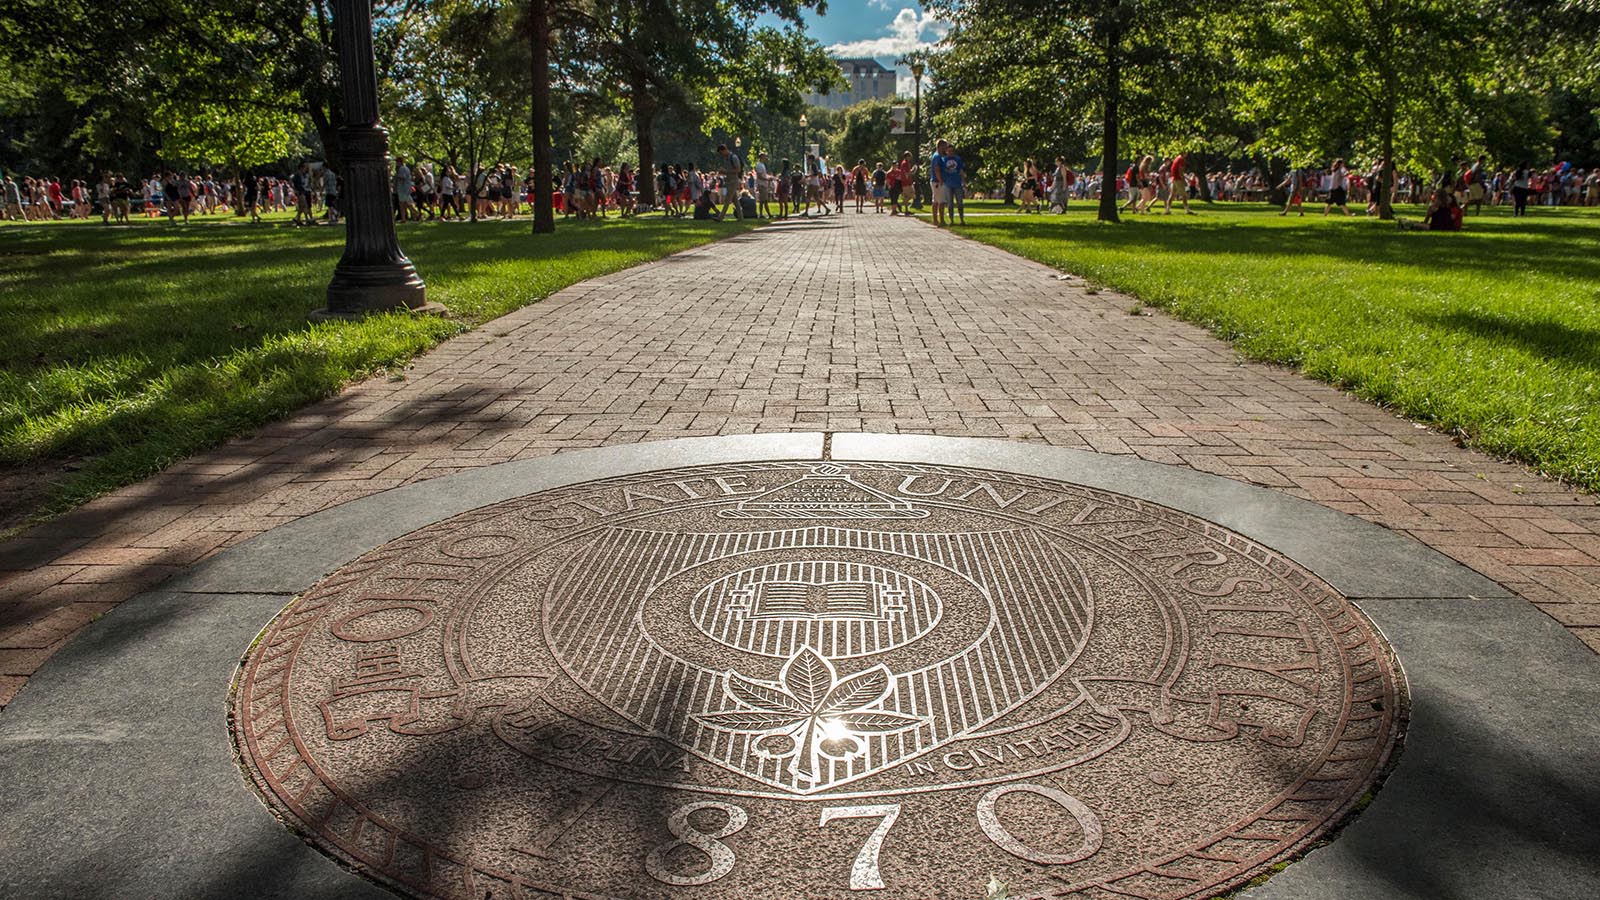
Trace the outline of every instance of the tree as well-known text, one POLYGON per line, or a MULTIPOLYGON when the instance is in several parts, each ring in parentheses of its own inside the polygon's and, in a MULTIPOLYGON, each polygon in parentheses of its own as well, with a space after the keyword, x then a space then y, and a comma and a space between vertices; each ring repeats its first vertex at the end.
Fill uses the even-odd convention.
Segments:
POLYGON ((164 156, 169 160, 187 160, 225 166, 234 172, 268 164, 305 152, 299 141, 301 118, 283 105, 271 103, 234 105, 211 102, 176 102, 161 98, 150 105, 157 122, 164 156))
POLYGON ((548 11, 548 0, 529 0, 527 28, 531 53, 530 68, 531 82, 530 133, 534 154, 534 219, 532 229, 535 234, 553 233, 555 229, 551 190, 553 179, 553 156, 550 131, 551 106, 550 97, 550 62, 551 32, 548 11))
POLYGON ((1181 90, 1189 63, 1169 37, 1202 24, 1212 4, 1168 0, 936 0, 930 5, 955 24, 933 62, 935 87, 930 101, 940 130, 957 136, 958 143, 981 146, 990 160, 989 177, 1014 168, 1026 157, 1050 157, 1049 147, 1085 146, 1098 137, 1104 184, 1098 214, 1102 221, 1119 221, 1114 179, 1121 166, 1120 141, 1126 128, 1149 133, 1152 113, 1176 102, 1173 92, 1181 90), (1039 29, 1038 22, 1051 22, 1051 28, 1039 29))
MULTIPOLYGON (((641 173, 649 173, 655 164, 654 125, 666 107, 699 106, 707 129, 719 128, 733 133, 753 122, 752 107, 799 110, 799 87, 809 82, 831 84, 838 74, 817 43, 801 33, 801 11, 824 6, 819 0, 594 0, 582 8, 565 9, 575 55, 588 68, 583 80, 612 97, 632 115, 641 173), (782 29, 753 24, 765 14, 787 25, 782 29)), ((641 203, 654 204, 654 179, 646 175, 639 180, 641 203)))
MULTIPOLYGON (((1397 167, 1437 168, 1468 143, 1474 76, 1488 70, 1481 37, 1488 30, 1479 8, 1459 0, 1276 0, 1260 10, 1255 69, 1242 94, 1243 110, 1258 119, 1263 135, 1257 147, 1273 154, 1311 160, 1362 150, 1385 161, 1384 182, 1393 186, 1397 167)), ((1381 217, 1393 218, 1387 189, 1379 196, 1381 217)))
MULTIPOLYGON (((528 49, 517 30, 516 10, 491 0, 438 0, 414 17, 396 36, 384 92, 392 146, 401 154, 462 168, 474 193, 479 170, 489 163, 525 158, 531 152, 523 127, 527 98, 528 49)), ((472 203, 471 214, 475 219, 477 204, 472 203)))
POLYGON ((897 136, 891 134, 890 120, 892 104, 884 100, 865 100, 844 109, 837 116, 836 123, 827 136, 830 157, 849 166, 859 159, 864 159, 869 166, 880 160, 892 164, 899 154, 896 144, 897 136))
POLYGON ((156 5, 116 3, 105 0, 65 4, 38 3, 33 0, 0 0, 0 54, 10 71, 28 76, 28 85, 9 96, 26 110, 28 97, 52 105, 35 109, 44 124, 56 113, 54 102, 69 103, 75 122, 51 162, 78 165, 83 154, 102 162, 135 163, 129 156, 158 149, 171 162, 230 162, 233 157, 260 159, 275 146, 288 151, 301 134, 297 91, 283 87, 289 64, 261 39, 266 25, 256 4, 230 4, 215 0, 170 0, 156 5), (63 50, 61 35, 72 35, 71 51, 63 50), (246 133, 252 129, 272 129, 276 134, 246 133))

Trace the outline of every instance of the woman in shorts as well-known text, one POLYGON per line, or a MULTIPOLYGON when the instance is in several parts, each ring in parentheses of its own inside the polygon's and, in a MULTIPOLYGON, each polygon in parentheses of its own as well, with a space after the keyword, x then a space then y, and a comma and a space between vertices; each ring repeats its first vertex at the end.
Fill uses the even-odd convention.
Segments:
POLYGON ((863 212, 867 193, 867 183, 870 173, 866 166, 864 159, 860 159, 852 171, 853 181, 853 188, 857 213, 863 212))
POLYGON ((1138 170, 1136 174, 1140 193, 1139 205, 1135 208, 1135 212, 1146 212, 1152 207, 1157 198, 1159 174, 1155 170, 1155 161, 1153 156, 1147 155, 1140 160, 1138 170))
POLYGON ((820 206, 824 215, 828 212, 826 205, 823 200, 821 163, 815 154, 808 153, 805 159, 805 204, 801 214, 809 214, 811 205, 816 204, 820 206))
POLYGON ((1039 213, 1039 205, 1038 201, 1040 182, 1039 172, 1034 160, 1030 159, 1025 162, 1021 178, 1021 213, 1039 213))
POLYGON ((779 218, 786 217, 789 213, 789 206, 791 199, 790 179, 792 164, 789 159, 782 159, 776 182, 776 194, 778 205, 779 218))

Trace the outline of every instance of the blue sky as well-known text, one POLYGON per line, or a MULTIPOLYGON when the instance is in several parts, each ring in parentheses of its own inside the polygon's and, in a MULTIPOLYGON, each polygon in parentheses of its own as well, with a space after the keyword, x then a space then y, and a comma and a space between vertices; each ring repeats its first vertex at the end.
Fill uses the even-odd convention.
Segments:
MULTIPOLYGON (((832 55, 843 57, 856 56, 871 56, 890 66, 901 53, 920 47, 930 46, 944 35, 948 26, 926 12, 918 3, 901 0, 829 0, 826 15, 806 14, 807 34, 826 46, 832 55)), ((901 92, 910 94, 910 75, 901 70, 901 92)))

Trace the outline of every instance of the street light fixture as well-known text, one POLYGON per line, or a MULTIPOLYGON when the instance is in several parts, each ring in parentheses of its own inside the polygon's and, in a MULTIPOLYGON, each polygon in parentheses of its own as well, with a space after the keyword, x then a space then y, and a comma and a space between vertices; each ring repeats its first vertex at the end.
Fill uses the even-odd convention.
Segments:
POLYGON ((806 156, 809 151, 809 144, 807 131, 808 123, 807 115, 803 113, 799 116, 798 123, 802 130, 802 150, 800 155, 802 166, 804 166, 804 161, 806 156))
POLYGON ((381 126, 372 40, 371 0, 336 0, 334 14, 345 122, 337 131, 344 167, 346 246, 327 289, 327 308, 313 313, 313 319, 354 318, 372 313, 398 310, 441 311, 443 306, 426 303, 424 282, 398 244, 394 223, 394 200, 389 178, 387 131, 381 126))

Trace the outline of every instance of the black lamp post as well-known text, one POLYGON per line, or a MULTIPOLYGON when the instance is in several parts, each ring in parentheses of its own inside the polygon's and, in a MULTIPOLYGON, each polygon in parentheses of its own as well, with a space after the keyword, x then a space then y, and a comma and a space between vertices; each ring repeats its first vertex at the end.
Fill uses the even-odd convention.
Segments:
POLYGON ((914 110, 914 129, 918 136, 919 142, 921 134, 920 129, 921 124, 920 103, 920 84, 925 68, 925 63, 920 59, 914 59, 909 66, 914 78, 914 110))
POLYGON ((337 0, 334 11, 345 122, 338 132, 343 163, 346 246, 327 290, 327 308, 313 313, 313 318, 355 318, 371 313, 397 310, 436 311, 443 308, 426 302, 424 281, 399 247, 394 226, 394 203, 389 176, 387 131, 380 124, 372 35, 371 0, 337 0))
POLYGON ((798 123, 802 131, 802 150, 800 156, 801 165, 806 174, 809 174, 809 170, 805 170, 805 161, 806 157, 809 152, 808 131, 808 118, 803 112, 798 119, 798 123))
MULTIPOLYGON (((926 64, 920 57, 911 60, 910 69, 914 77, 914 112, 915 156, 920 164, 922 150, 924 146, 922 142, 920 102, 920 84, 926 64)), ((924 204, 924 193, 927 189, 928 177, 917 179, 914 192, 914 208, 921 210, 924 204)))

